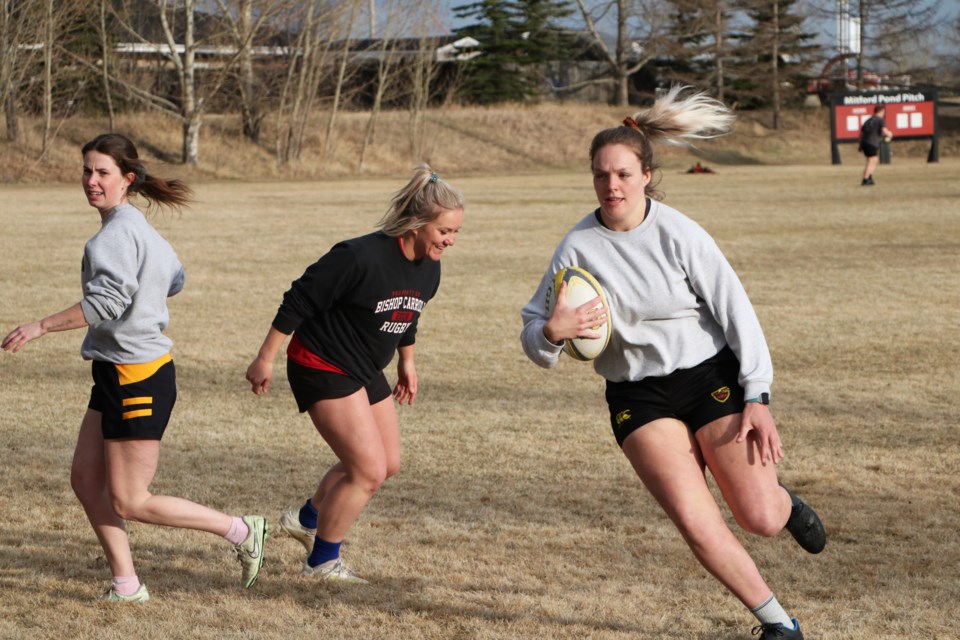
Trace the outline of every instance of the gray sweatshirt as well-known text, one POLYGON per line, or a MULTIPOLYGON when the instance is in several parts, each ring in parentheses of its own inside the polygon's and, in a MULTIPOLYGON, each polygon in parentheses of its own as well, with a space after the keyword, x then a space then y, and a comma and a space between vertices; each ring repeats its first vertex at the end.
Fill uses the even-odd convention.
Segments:
POLYGON ((710 235, 692 220, 670 207, 653 200, 647 217, 639 226, 627 232, 613 232, 599 223, 594 212, 584 217, 560 242, 536 292, 520 313, 524 324, 520 337, 525 353, 535 363, 545 368, 556 366, 562 347, 548 341, 542 331, 548 319, 545 299, 558 271, 565 266, 580 266, 596 277, 606 292, 612 323, 611 343, 594 362, 595 371, 611 382, 636 381, 652 376, 660 376, 695 366, 718 353, 728 343, 741 362, 739 381, 748 398, 769 391, 773 376, 771 359, 761 326, 740 280, 710 235))
POLYGON ((121 364, 148 363, 170 352, 173 342, 162 333, 169 321, 166 299, 182 289, 185 279, 184 270, 173 248, 148 222, 141 211, 129 204, 120 204, 102 222, 101 229, 86 243, 82 265, 83 296, 81 307, 89 328, 81 348, 82 358, 121 364))

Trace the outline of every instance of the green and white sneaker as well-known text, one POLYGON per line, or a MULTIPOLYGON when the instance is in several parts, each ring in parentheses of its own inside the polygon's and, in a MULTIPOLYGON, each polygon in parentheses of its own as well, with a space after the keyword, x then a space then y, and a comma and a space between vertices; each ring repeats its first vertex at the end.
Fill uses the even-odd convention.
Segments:
POLYGON ((301 572, 301 577, 311 577, 318 576, 322 581, 329 582, 339 582, 355 584, 368 584, 368 581, 357 576, 346 566, 341 558, 337 558, 313 567, 312 567, 305 561, 301 572))
POLYGON ((279 525, 285 532, 303 545, 309 555, 312 550, 316 533, 316 529, 308 529, 301 524, 299 518, 299 511, 296 507, 284 512, 279 519, 279 525))
POLYGON ((151 598, 145 584, 141 584, 137 591, 130 595, 121 595, 112 587, 107 589, 102 596, 101 599, 107 602, 114 603, 146 603, 151 598))
POLYGON ((264 516, 243 516, 242 520, 248 525, 249 532, 245 540, 233 548, 242 567, 242 584, 244 588, 250 588, 256 581, 264 560, 263 546, 269 531, 269 526, 264 516))

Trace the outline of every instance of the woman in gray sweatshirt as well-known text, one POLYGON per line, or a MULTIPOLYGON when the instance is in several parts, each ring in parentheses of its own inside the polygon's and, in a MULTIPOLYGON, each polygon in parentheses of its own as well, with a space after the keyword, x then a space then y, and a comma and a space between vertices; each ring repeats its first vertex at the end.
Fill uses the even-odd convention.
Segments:
POLYGON ((145 197, 149 204, 178 208, 190 201, 191 190, 181 182, 149 175, 132 142, 124 136, 105 133, 83 146, 83 189, 88 201, 101 215, 101 228, 85 245, 81 276, 83 300, 62 311, 17 327, 2 340, 2 349, 15 352, 49 332, 88 328, 81 349, 82 358, 92 361, 93 386, 88 407, 82 421, 71 470, 71 482, 104 551, 114 579, 103 598, 113 603, 145 602, 151 597, 135 572, 125 520, 212 532, 231 541, 242 566, 242 586, 251 587, 263 563, 263 543, 269 529, 263 516, 231 516, 178 497, 154 495, 149 489, 158 465, 160 442, 176 400, 175 368, 171 356, 172 341, 163 334, 169 320, 166 299, 182 290, 185 272, 174 250, 129 200, 132 193, 145 197))
POLYGON ((606 396, 614 436, 644 484, 673 521, 701 564, 741 601, 757 617, 762 638, 802 639, 799 623, 784 612, 741 543, 728 528, 707 484, 704 470, 708 467, 740 527, 756 535, 773 536, 786 527, 805 550, 817 554, 825 544, 824 528, 814 511, 778 483, 775 466, 783 456, 782 444, 768 406, 773 373, 771 359, 760 324, 740 280, 711 237, 697 223, 655 199, 653 141, 679 142, 726 133, 734 117, 722 104, 700 93, 685 93, 677 86, 650 108, 595 136, 589 154, 599 208, 587 215, 560 242, 535 294, 522 310, 521 343, 530 360, 543 367, 555 367, 566 339, 599 337, 593 328, 610 320, 610 343, 594 362, 594 369, 606 379, 606 396), (599 306, 600 297, 579 306, 566 304, 566 284, 560 286, 552 312, 547 304, 557 272, 567 266, 579 266, 594 276, 604 288, 608 307, 599 306))

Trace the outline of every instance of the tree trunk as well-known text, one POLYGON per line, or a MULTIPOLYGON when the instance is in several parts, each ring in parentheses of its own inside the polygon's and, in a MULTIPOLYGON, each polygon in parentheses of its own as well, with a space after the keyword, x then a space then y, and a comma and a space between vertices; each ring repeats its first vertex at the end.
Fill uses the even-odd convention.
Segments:
POLYGON ((725 44, 724 35, 723 4, 722 0, 715 0, 715 49, 716 91, 716 98, 722 102, 725 100, 725 75, 724 61, 725 55, 724 48, 725 44))
POLYGON ((195 165, 199 162, 199 137, 202 120, 199 113, 194 113, 184 119, 182 127, 183 141, 182 157, 184 163, 195 165))
POLYGON ((367 150, 373 140, 377 120, 381 110, 382 99, 386 89, 389 77, 390 65, 395 49, 392 45, 387 54, 387 41, 386 37, 380 50, 381 58, 379 62, 374 100, 368 120, 358 162, 358 171, 362 173, 365 169, 365 159, 367 150))
POLYGON ((46 12, 44 28, 45 37, 44 42, 44 63, 43 84, 44 88, 43 99, 43 129, 41 157, 42 162, 47 159, 51 142, 52 122, 52 86, 54 33, 55 29, 53 0, 48 0, 46 7, 46 12))
MULTIPOLYGON (((863 90, 863 85, 864 59, 865 41, 867 29, 867 0, 860 0, 858 4, 858 14, 860 18, 858 52, 856 58, 856 86, 857 90, 863 90)), ((847 82, 846 67, 844 64, 844 82, 847 82)))
POLYGON ((108 113, 108 132, 112 133, 115 129, 115 116, 112 101, 112 95, 109 70, 110 48, 106 23, 107 0, 101 0, 100 7, 100 20, 99 25, 101 44, 102 66, 102 77, 103 89, 106 101, 108 113))
POLYGON ((253 66, 253 25, 252 0, 240 0, 238 12, 241 42, 240 63, 240 81, 242 129, 243 135, 253 142, 259 144, 260 139, 262 115, 257 103, 255 85, 255 76, 253 66))
POLYGON ((629 79, 628 64, 626 59, 627 51, 627 20, 628 16, 627 5, 627 0, 617 0, 617 41, 616 45, 617 75, 617 81, 615 97, 615 104, 619 106, 629 106, 629 79))
POLYGON ((420 38, 414 72, 413 85, 410 104, 410 119, 409 134, 411 155, 414 162, 420 162, 425 159, 424 144, 426 137, 426 130, 425 113, 429 104, 430 89, 433 73, 433 56, 432 40, 424 36, 420 38))
POLYGON ((183 134, 184 132, 182 161, 187 164, 196 165, 199 161, 199 134, 201 121, 198 102, 196 96, 195 56, 194 7, 193 0, 188 0, 184 5, 185 20, 182 92, 182 115, 184 119, 183 134))
POLYGON ((19 132, 16 103, 17 95, 15 76, 15 65, 18 48, 16 33, 16 26, 12 18, 12 7, 11 0, 0 0, 0 97, 6 122, 6 139, 13 142, 18 138, 19 132))
POLYGON ((4 106, 7 136, 7 140, 13 142, 19 138, 19 122, 18 99, 16 88, 11 85, 8 89, 4 106))
POLYGON ((358 2, 351 2, 349 18, 342 49, 333 102, 331 108, 327 126, 325 140, 321 160, 325 159, 332 148, 334 139, 335 123, 343 90, 343 85, 350 54, 350 34, 352 33, 357 11, 358 2))
POLYGON ((781 100, 780 90, 779 69, 779 53, 780 33, 779 10, 779 0, 772 0, 772 27, 773 31, 772 36, 772 67, 771 71, 773 86, 773 118, 772 125, 774 130, 779 129, 781 100))

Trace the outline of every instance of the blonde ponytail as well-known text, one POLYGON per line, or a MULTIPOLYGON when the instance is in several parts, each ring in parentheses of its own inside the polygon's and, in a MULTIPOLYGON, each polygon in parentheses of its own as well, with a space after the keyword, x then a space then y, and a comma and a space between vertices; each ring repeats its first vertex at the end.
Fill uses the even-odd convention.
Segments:
POLYGON ((395 237, 402 236, 407 232, 424 226, 435 219, 442 211, 464 208, 464 198, 460 191, 445 181, 424 162, 416 168, 410 181, 401 189, 394 194, 390 206, 376 226, 386 234, 395 237))

